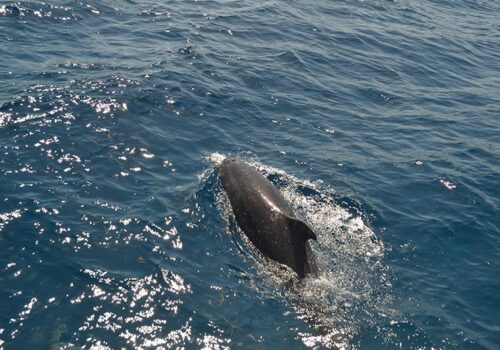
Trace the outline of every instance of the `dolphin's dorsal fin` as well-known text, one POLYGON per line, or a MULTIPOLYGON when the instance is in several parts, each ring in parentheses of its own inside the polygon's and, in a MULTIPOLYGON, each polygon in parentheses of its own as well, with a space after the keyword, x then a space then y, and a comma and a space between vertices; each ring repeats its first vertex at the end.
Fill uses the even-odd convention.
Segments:
POLYGON ((298 237, 302 238, 303 241, 307 241, 309 239, 317 240, 317 236, 316 235, 308 225, 304 222, 296 218, 288 216, 286 216, 287 218, 288 225, 293 234, 298 236, 298 237))

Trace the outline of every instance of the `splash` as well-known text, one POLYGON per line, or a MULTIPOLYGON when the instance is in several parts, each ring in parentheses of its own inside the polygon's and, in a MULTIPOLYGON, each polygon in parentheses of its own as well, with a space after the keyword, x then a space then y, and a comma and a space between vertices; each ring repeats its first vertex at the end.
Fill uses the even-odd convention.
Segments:
POLYGON ((208 160, 217 165, 218 165, 222 164, 223 160, 227 157, 226 156, 217 152, 213 153, 207 157, 208 160))

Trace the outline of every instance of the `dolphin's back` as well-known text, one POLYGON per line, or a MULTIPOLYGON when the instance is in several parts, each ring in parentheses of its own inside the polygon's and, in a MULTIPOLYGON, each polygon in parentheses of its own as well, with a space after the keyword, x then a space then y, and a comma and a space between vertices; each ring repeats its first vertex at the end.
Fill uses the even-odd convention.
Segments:
POLYGON ((220 175, 225 190, 230 200, 237 223, 253 244, 265 255, 292 268, 302 277, 314 269, 314 264, 308 262, 308 252, 306 252, 306 241, 310 238, 316 239, 315 235, 305 223, 297 219, 293 211, 277 189, 261 174, 255 169, 246 163, 236 159, 225 159, 221 167, 220 175))

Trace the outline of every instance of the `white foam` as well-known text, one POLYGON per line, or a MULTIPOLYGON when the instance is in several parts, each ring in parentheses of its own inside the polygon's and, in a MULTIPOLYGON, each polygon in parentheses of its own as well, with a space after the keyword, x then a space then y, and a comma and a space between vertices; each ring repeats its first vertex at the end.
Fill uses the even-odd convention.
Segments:
POLYGON ((216 152, 213 153, 207 157, 211 162, 217 165, 220 165, 227 156, 223 154, 216 152))

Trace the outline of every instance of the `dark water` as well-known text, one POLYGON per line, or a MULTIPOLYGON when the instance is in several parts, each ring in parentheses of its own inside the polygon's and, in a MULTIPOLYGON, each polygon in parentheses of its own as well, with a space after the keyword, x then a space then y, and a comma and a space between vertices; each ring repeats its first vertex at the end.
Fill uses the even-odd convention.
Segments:
POLYGON ((1 2, 0 13, 0 349, 81 348, 294 349, 337 347, 363 349, 497 349, 500 343, 500 2, 493 1, 176 1, 37 1, 1 2), (230 155, 246 159, 266 174, 319 235, 316 251, 323 271, 319 279, 298 284, 289 272, 260 258, 238 231, 217 177, 217 162, 230 155))

